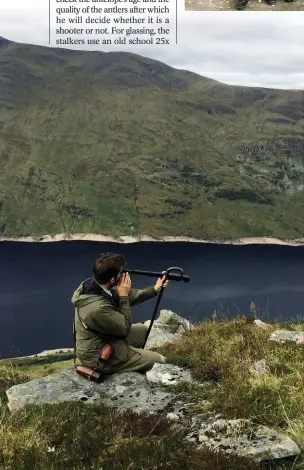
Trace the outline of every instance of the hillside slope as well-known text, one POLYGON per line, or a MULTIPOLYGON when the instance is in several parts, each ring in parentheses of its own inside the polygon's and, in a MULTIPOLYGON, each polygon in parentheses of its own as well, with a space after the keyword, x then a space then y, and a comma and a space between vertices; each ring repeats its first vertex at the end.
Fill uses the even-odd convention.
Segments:
POLYGON ((304 235, 304 150, 303 141, 304 111, 303 92, 226 85, 190 72, 174 69, 160 62, 129 53, 119 52, 110 53, 68 50, 16 43, 0 37, 0 235, 8 237, 62 233, 101 233, 105 235, 182 235, 196 237, 274 236, 280 238, 298 238, 304 235))
MULTIPOLYGON (((169 407, 164 395, 152 404, 152 411, 159 411, 155 414, 142 414, 141 401, 145 397, 146 407, 151 407, 151 395, 155 401, 160 390, 154 388, 153 393, 143 394, 143 374, 125 381, 124 374, 117 374, 114 385, 103 383, 103 400, 93 402, 83 401, 83 392, 80 400, 75 402, 75 390, 79 390, 79 379, 71 385, 68 369, 73 369, 72 353, 62 353, 43 356, 0 360, 0 411, 1 415, 0 438, 0 465, 3 470, 51 468, 57 470, 65 468, 99 470, 125 469, 144 470, 164 469, 169 470, 221 470, 225 469, 242 470, 304 470, 304 444, 303 345, 289 340, 284 344, 268 339, 276 332, 287 329, 295 335, 303 333, 304 323, 300 319, 289 322, 275 322, 258 328, 249 317, 241 316, 230 321, 220 318, 207 319, 184 334, 180 340, 160 345, 156 350, 167 357, 167 366, 178 365, 187 369, 198 383, 180 382, 174 370, 175 384, 165 385, 166 392, 177 394, 178 404, 169 407), (276 442, 275 433, 271 433, 270 447, 268 442, 268 458, 274 455, 275 462, 257 462, 251 460, 253 445, 244 453, 246 440, 230 438, 226 419, 245 419, 289 436, 299 447, 302 453, 295 458, 280 459, 287 444, 276 442), (191 430, 191 447, 188 438, 187 422, 198 423, 220 413, 224 419, 221 423, 217 420, 216 437, 218 448, 206 446, 198 447, 199 426, 191 430), (120 413, 121 402, 131 393, 133 397, 126 402, 131 408, 127 413, 120 413), (169 424, 176 411, 178 419, 174 431, 169 424), (110 386, 112 405, 107 405, 106 396, 110 386), (45 376, 49 376, 47 392, 43 386, 45 376), (48 402, 51 397, 52 403, 40 403, 43 394, 48 402), (12 393, 11 387, 19 384, 19 391, 12 393), (12 414, 8 409, 9 402, 16 409, 12 414), (31 403, 30 389, 36 398, 35 403, 31 403), (60 397, 63 392, 65 402, 55 403, 60 397), (221 441, 222 431, 227 432, 225 442, 221 441), (59 372, 66 374, 64 379, 55 376, 59 372), (59 386, 60 380, 66 380, 64 389, 59 386), (54 382, 57 382, 58 392, 54 395, 54 382), (236 455, 242 446, 242 457, 236 455), (119 384, 125 387, 122 395, 119 384)), ((255 458, 264 451, 263 460, 267 458, 265 450, 264 430, 256 435, 250 425, 247 435, 255 447, 255 458)), ((98 395, 93 383, 86 385, 85 396, 98 395)), ((214 426, 208 436, 212 442, 214 426)), ((289 441, 288 453, 294 448, 289 441)), ((171 375, 167 368, 166 379, 171 375)), ((158 371, 154 377, 163 375, 158 371)))

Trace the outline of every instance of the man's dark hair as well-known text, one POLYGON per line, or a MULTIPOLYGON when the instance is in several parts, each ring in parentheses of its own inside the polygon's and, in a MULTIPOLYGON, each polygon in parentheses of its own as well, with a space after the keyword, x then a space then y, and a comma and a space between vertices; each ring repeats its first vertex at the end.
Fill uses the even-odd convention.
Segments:
POLYGON ((98 284, 105 284, 110 281, 111 277, 116 277, 120 272, 126 266, 126 262, 125 258, 121 255, 107 252, 98 258, 95 262, 93 268, 93 275, 98 284))

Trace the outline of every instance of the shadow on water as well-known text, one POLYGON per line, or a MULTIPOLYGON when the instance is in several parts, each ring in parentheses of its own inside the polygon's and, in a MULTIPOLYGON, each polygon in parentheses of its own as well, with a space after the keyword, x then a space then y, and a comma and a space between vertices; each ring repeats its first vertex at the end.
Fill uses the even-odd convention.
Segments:
MULTIPOLYGON (((255 245, 239 246, 176 242, 172 243, 144 242, 127 244, 81 241, 42 243, 0 242, 0 309, 1 313, 0 356, 5 357, 14 357, 62 347, 69 347, 73 345, 72 329, 73 307, 70 300, 73 292, 83 280, 91 276, 91 268, 99 254, 108 251, 122 253, 126 258, 130 269, 162 271, 171 266, 180 266, 191 278, 190 285, 171 281, 161 301, 160 309, 170 309, 195 322, 211 317, 214 310, 230 319, 239 314, 252 316, 251 301, 257 306, 256 314, 261 319, 267 321, 276 319, 287 320, 304 317, 304 247, 293 247, 273 245, 255 245)), ((155 298, 132 308, 134 322, 145 321, 151 317, 155 304, 155 298)), ((154 284, 156 279, 132 274, 132 287, 143 288, 154 284)))

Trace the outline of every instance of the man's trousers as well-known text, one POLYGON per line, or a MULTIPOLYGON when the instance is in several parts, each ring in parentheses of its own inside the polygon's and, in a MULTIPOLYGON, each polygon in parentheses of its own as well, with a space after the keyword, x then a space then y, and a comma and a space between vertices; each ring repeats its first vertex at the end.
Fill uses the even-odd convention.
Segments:
POLYGON ((132 325, 127 339, 129 352, 129 357, 127 361, 114 365, 107 365, 102 368, 102 373, 107 374, 118 372, 145 371, 151 369, 155 363, 165 363, 165 357, 156 352, 145 349, 139 349, 143 346, 148 328, 147 326, 141 323, 136 324, 132 325))

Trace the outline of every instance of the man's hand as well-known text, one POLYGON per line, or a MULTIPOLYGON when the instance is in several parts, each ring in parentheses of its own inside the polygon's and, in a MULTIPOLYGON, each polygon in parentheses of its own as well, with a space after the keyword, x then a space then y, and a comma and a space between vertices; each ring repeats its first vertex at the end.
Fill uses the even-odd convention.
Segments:
MULTIPOLYGON (((167 280, 165 274, 163 277, 158 279, 154 287, 155 291, 158 292, 160 291, 162 287, 167 287, 169 281, 167 280)), ((163 273, 163 274, 167 272, 165 271, 161 272, 163 273)))
POLYGON ((123 273, 117 285, 117 292, 119 296, 128 296, 131 288, 131 280, 129 274, 130 273, 123 273))

